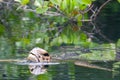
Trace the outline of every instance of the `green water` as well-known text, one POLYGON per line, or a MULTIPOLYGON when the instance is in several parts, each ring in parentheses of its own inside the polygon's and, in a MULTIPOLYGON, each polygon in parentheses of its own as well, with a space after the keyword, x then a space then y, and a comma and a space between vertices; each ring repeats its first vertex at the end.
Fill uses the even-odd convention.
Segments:
MULTIPOLYGON (((95 69, 84 67, 77 66, 75 65, 71 62, 65 62, 61 64, 51 65, 47 66, 49 67, 43 68, 48 70, 44 73, 37 75, 34 74, 30 72, 29 67, 28 69, 28 65, 20 65, 13 63, 0 63, 0 80, 119 80, 120 78, 120 66, 119 62, 104 62, 94 63, 95 65, 105 67, 113 70, 115 71, 107 71, 103 70, 95 69)), ((36 68, 35 66, 34 68, 36 68)))

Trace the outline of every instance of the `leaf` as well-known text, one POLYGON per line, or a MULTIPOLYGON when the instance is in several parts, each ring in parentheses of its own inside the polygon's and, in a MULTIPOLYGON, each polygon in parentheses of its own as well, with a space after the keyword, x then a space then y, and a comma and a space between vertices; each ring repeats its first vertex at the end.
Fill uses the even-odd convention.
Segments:
POLYGON ((120 4, 120 0, 116 0, 119 2, 120 4))
POLYGON ((83 10, 87 8, 88 7, 84 4, 80 4, 79 6, 80 10, 83 10))
POLYGON ((24 5, 28 4, 29 2, 29 0, 21 0, 21 4, 24 5))
POLYGON ((48 1, 44 1, 44 6, 48 6, 49 2, 48 1))
POLYGON ((42 7, 44 3, 44 1, 42 0, 35 0, 34 5, 38 7, 42 7))
POLYGON ((41 6, 41 4, 37 1, 39 0, 35 0, 34 5, 37 6, 41 6))
POLYGON ((36 0, 35 1, 34 5, 38 7, 37 9, 36 7, 36 12, 40 14, 41 14, 47 11, 48 10, 48 6, 46 5, 48 5, 48 1, 36 0))
POLYGON ((2 35, 4 33, 5 29, 5 28, 1 23, 0 26, 0 35, 2 35))
POLYGON ((71 0, 71 7, 72 9, 76 9, 77 8, 77 4, 78 4, 76 0, 71 0))
POLYGON ((77 1, 73 0, 69 0, 69 3, 67 3, 69 6, 69 12, 71 13, 75 8, 75 2, 77 1))
POLYGON ((27 45, 30 44, 30 39, 24 38, 20 40, 24 43, 23 44, 27 45))
POLYGON ((89 5, 93 2, 90 0, 80 0, 82 4, 89 5))
POLYGON ((60 6, 60 5, 62 1, 63 0, 50 0, 50 2, 56 5, 60 6))
POLYGON ((82 19, 82 15, 80 14, 76 16, 78 22, 81 22, 82 19))
POLYGON ((81 33, 80 36, 80 40, 82 41, 86 41, 87 37, 87 35, 83 33, 81 33))
POLYGON ((37 9, 36 7, 36 12, 40 14, 45 13, 48 9, 48 7, 38 7, 37 9))
POLYGON ((68 9, 67 5, 68 7, 67 2, 66 0, 63 0, 60 6, 60 7, 64 12, 65 9, 68 10, 67 7, 68 9))

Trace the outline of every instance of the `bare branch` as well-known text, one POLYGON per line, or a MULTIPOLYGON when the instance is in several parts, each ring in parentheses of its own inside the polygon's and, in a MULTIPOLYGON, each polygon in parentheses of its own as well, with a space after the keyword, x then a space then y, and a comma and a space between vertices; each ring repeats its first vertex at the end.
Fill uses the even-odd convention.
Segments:
POLYGON ((109 3, 111 0, 107 0, 106 2, 101 5, 95 14, 93 20, 95 20, 97 16, 105 5, 109 3))
POLYGON ((87 10, 81 11, 82 10, 78 11, 82 14, 84 14, 88 12, 92 9, 94 5, 91 5, 91 6, 86 9, 87 10))
POLYGON ((62 14, 55 12, 49 11, 45 11, 47 12, 42 15, 44 15, 55 16, 60 16, 62 14))
POLYGON ((79 21, 86 22, 91 22, 93 20, 91 19, 83 19, 85 20, 81 20, 79 21))

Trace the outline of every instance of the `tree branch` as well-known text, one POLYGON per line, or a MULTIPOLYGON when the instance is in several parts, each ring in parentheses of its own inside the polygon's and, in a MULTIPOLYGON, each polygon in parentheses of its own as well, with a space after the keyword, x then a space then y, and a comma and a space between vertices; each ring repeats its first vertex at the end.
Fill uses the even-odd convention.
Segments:
POLYGON ((94 21, 104 6, 110 2, 112 0, 107 0, 106 2, 102 4, 96 12, 93 19, 94 21))

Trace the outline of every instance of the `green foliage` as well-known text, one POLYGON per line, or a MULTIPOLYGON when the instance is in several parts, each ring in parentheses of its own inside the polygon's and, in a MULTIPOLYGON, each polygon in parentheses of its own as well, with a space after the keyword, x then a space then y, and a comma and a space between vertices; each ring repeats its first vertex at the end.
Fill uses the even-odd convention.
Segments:
POLYGON ((50 0, 50 2, 56 5, 60 6, 60 5, 62 1, 63 0, 50 0))
POLYGON ((80 58, 82 58, 90 60, 115 60, 116 52, 115 48, 115 44, 104 44, 100 45, 94 46, 94 49, 96 48, 96 50, 95 50, 91 50, 91 52, 86 54, 82 54, 81 53, 80 58), (97 49, 98 49, 98 50, 97 51, 97 49))
POLYGON ((92 53, 89 53, 80 55, 80 58, 83 58, 89 60, 115 60, 115 55, 116 57, 115 53, 116 52, 112 50, 109 50, 105 51, 92 51, 92 53))
POLYGON ((120 38, 117 42, 117 47, 120 47, 120 38))
POLYGON ((38 7, 42 7, 44 5, 43 0, 35 0, 34 5, 38 7))
POLYGON ((119 62, 115 62, 113 65, 112 71, 113 69, 113 75, 111 76, 116 77, 117 74, 117 77, 120 73, 118 70, 120 69, 120 62, 118 61, 119 62))
POLYGON ((79 0, 79 2, 86 5, 90 5, 91 4, 91 0, 79 0))
POLYGON ((29 0, 21 0, 21 4, 24 5, 28 4, 29 2, 29 0))
POLYGON ((39 0, 35 0, 35 1, 34 5, 38 7, 36 9, 36 13, 37 13, 41 14, 46 12, 48 9, 48 1, 39 0))
POLYGON ((82 33, 80 39, 82 41, 86 41, 87 37, 84 33, 82 33))
MULTIPOLYGON (((81 21, 83 16, 80 12, 81 10, 85 10, 86 9, 91 5, 92 1, 93 0, 52 0, 46 1, 40 0, 36 0, 31 4, 28 5, 34 6, 36 7, 30 9, 35 9, 36 13, 41 14, 43 14, 47 12, 47 11, 56 12, 61 12, 59 13, 64 15, 65 16, 55 17, 48 17, 47 15, 47 21, 43 23, 42 21, 39 22, 40 19, 35 17, 34 15, 30 16, 27 16, 30 14, 27 12, 26 11, 25 16, 23 16, 24 19, 26 15, 29 20, 28 21, 26 20, 22 22, 21 26, 31 26, 31 23, 30 22, 33 17, 35 20, 38 19, 38 21, 34 22, 32 25, 34 28, 32 32, 32 35, 28 35, 22 38, 24 39, 31 38, 33 39, 29 40, 29 44, 27 44, 23 41, 20 38, 20 40, 16 42, 19 43, 24 46, 24 44, 28 46, 33 45, 31 46, 37 45, 43 47, 42 44, 45 43, 44 45, 48 45, 50 44, 52 46, 57 45, 57 46, 63 43, 70 44, 80 44, 85 46, 83 47, 88 47, 90 43, 90 42, 87 41, 87 37, 84 33, 80 31, 80 26, 82 26, 82 22, 81 21), (78 22, 76 26, 76 23, 74 26, 74 23, 66 26, 64 26, 64 23, 70 20, 71 18, 75 18, 76 22, 78 22), (66 27, 67 28, 63 28, 63 30, 61 34, 59 34, 59 30, 57 30, 58 24, 59 24, 64 27, 66 27), (55 30, 50 31, 48 30, 47 32, 47 28, 54 28, 55 30), (54 36, 56 36, 56 38, 52 40, 50 39, 54 36), (26 24, 29 23, 30 25, 26 24), (48 25, 45 24, 48 23, 48 25), (39 24, 39 28, 38 26, 39 24), (35 28, 35 32, 34 30, 35 28), (36 25, 33 25, 34 24, 36 25), (38 40, 39 39, 41 40, 38 40)), ((29 32, 30 31, 27 27, 25 31, 29 32)), ((21 0, 15 0, 18 2, 22 3, 21 0)), ((27 6, 27 4, 26 2, 27 1, 23 0, 23 2, 26 1, 25 2, 27 6)), ((21 32, 20 33, 24 32, 21 28, 21 32)), ((44 20, 44 15, 43 18, 44 20)), ((72 23, 71 21, 70 23, 72 23)), ((69 24, 68 22, 67 24, 69 24)), ((29 34, 31 34, 30 32, 29 34)))
POLYGON ((80 10, 85 10, 90 4, 91 6, 92 1, 90 0, 50 0, 52 4, 57 5, 60 9, 62 11, 68 16, 70 17, 75 16, 79 14, 80 14, 79 11, 80 10))
POLYGON ((31 1, 27 0, 14 0, 17 2, 21 3, 21 5, 25 5, 29 3, 31 1))
POLYGON ((116 51, 119 52, 120 50, 120 40, 119 38, 116 44, 116 51))
POLYGON ((36 77, 38 78, 36 79, 41 80, 41 79, 44 80, 52 80, 51 75, 47 72, 44 74, 42 74, 36 77))
POLYGON ((0 36, 3 35, 4 31, 5 31, 5 27, 1 24, 0 25, 0 36))
POLYGON ((48 9, 48 7, 38 7, 40 8, 36 8, 36 13, 40 13, 39 14, 46 12, 48 9))
MULTIPOLYGON (((55 8, 61 12, 68 17, 73 17, 78 15, 81 14, 80 11, 83 10, 87 9, 92 3, 92 0, 51 0, 47 1, 41 0, 35 0, 34 3, 30 4, 33 6, 36 6, 36 13, 43 14, 49 10, 53 11, 50 9, 55 8)), ((26 5, 31 2, 28 0, 14 0, 20 3, 22 5, 26 5)))
POLYGON ((119 2, 120 4, 120 0, 116 0, 119 2))

